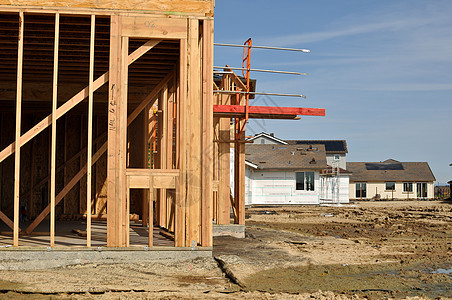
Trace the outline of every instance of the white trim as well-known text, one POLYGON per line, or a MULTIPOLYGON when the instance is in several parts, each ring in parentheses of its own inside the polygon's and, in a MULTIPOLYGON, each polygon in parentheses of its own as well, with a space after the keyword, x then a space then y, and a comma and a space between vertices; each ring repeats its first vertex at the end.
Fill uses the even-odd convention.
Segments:
POLYGON ((265 137, 273 140, 284 145, 288 145, 288 143, 282 140, 270 135, 266 133, 262 132, 247 140, 251 141, 256 139, 260 137, 265 137))

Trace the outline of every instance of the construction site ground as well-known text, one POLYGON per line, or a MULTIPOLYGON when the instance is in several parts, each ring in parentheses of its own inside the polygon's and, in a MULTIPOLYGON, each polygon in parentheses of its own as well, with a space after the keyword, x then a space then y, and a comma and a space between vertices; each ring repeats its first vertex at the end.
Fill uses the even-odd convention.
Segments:
MULTIPOLYGON (((29 267, 19 270, 0 270, 0 298, 11 299, 47 299, 52 298, 75 299, 207 299, 383 299, 447 299, 452 297, 452 203, 436 201, 363 201, 340 206, 295 206, 251 208, 247 210, 246 238, 218 237, 214 239, 213 257, 184 260, 165 260, 136 264, 85 264, 46 269, 34 269, 31 262, 23 262, 29 267)), ((2 264, 7 265, 8 261, 2 260, 2 264)))

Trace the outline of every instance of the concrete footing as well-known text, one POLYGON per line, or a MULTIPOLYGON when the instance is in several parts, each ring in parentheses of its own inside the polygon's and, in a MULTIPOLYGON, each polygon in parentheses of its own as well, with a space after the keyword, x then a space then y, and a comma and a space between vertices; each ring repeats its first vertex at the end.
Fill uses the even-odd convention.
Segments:
POLYGON ((232 236, 238 238, 245 238, 245 225, 231 224, 229 225, 214 225, 213 228, 213 236, 232 236))
POLYGON ((183 248, 165 247, 155 247, 149 248, 145 247, 129 248, 107 248, 97 247, 95 248, 62 249, 49 248, 41 249, 31 248, 27 249, 19 248, 10 248, 0 250, 0 270, 32 270, 53 268, 71 265, 90 264, 137 263, 152 262, 158 260, 175 261, 192 259, 202 257, 212 257, 212 247, 183 248))

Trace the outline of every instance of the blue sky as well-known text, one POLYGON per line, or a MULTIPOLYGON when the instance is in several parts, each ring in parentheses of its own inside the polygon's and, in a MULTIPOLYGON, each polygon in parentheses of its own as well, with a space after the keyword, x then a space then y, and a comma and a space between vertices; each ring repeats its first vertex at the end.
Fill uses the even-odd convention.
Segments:
MULTIPOLYGON (((326 117, 303 117, 298 121, 276 120, 256 120, 249 123, 246 134, 251 135, 264 131, 271 132, 282 139, 346 139, 349 147, 348 161, 381 161, 391 158, 402 161, 428 161, 438 182, 444 183, 452 179, 452 136, 452 1, 448 0, 320 0, 312 1, 300 0, 260 1, 217 0, 215 11, 215 42, 241 44, 251 36, 254 45, 277 46, 310 49, 311 53, 287 52, 255 49, 252 53, 252 68, 308 72, 309 76, 299 76, 253 73, 252 77, 257 79, 257 91, 304 94, 307 99, 261 96, 252 101, 254 105, 317 107, 326 108, 326 117)), ((242 49, 215 46, 215 65, 241 66, 242 49)))

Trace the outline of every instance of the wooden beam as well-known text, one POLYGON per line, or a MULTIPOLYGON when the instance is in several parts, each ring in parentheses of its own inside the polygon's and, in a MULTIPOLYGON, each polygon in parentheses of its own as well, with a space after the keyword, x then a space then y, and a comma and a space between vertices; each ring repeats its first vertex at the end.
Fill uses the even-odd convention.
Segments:
MULTIPOLYGON (((281 107, 259 106, 249 106, 249 114, 261 115, 298 115, 321 116, 325 116, 325 109, 319 108, 310 108, 288 107, 281 107)), ((245 112, 245 106, 239 105, 214 105, 213 108, 214 115, 218 117, 222 117, 222 116, 227 118, 244 116, 245 112)))
POLYGON ((9 219, 4 213, 0 211, 0 219, 9 227, 13 230, 14 230, 14 222, 9 219))
POLYGON ((19 143, 21 132, 21 124, 22 88, 22 73, 23 67, 24 23, 24 15, 22 11, 19 14, 19 25, 18 48, 17 77, 16 102, 16 115, 15 144, 15 161, 14 184, 14 208, 13 241, 13 246, 18 247, 19 243, 18 241, 19 237, 20 193, 20 143, 19 143))
POLYGON ((53 87, 52 108, 52 112, 51 117, 52 121, 51 144, 51 155, 50 170, 51 174, 50 183, 50 203, 51 207, 50 214, 50 246, 54 248, 55 242, 55 209, 56 171, 56 136, 57 130, 56 125, 56 116, 58 92, 58 64, 59 42, 59 27, 60 17, 59 13, 55 13, 55 32, 54 53, 53 76, 53 87))
POLYGON ((90 55, 89 78, 89 86, 88 109, 88 113, 87 152, 87 210, 87 225, 86 229, 87 235, 87 247, 91 247, 91 218, 92 210, 91 212, 92 180, 92 152, 93 120, 93 91, 94 69, 94 63, 95 29, 95 15, 91 15, 91 23, 90 46, 90 55))
POLYGON ((187 39, 180 39, 180 46, 179 71, 178 105, 177 106, 177 134, 178 138, 177 143, 177 155, 178 167, 180 171, 180 175, 176 185, 176 199, 175 222, 175 247, 185 247, 186 223, 186 187, 188 174, 187 173, 186 139, 187 117, 186 111, 187 103, 186 93, 187 85, 187 39))
POLYGON ((212 224, 212 217, 213 189, 212 185, 213 177, 213 105, 213 20, 203 20, 202 43, 202 129, 202 141, 201 154, 202 174, 201 221, 201 246, 210 247, 213 245, 212 224))
POLYGON ((120 208, 121 206, 118 189, 119 185, 119 173, 118 173, 120 161, 119 157, 120 153, 119 137, 118 135, 119 131, 121 95, 121 80, 120 76, 121 68, 121 31, 120 17, 116 15, 111 16, 110 43, 110 58, 109 69, 110 73, 109 84, 108 124, 108 136, 107 143, 108 143, 107 162, 107 247, 118 247, 122 246, 122 219, 123 213, 120 208))
MULTIPOLYGON (((159 168, 162 169, 167 169, 167 147, 168 129, 167 125, 168 103, 168 84, 161 91, 158 103, 159 112, 158 117, 158 146, 159 168)), ((158 192, 158 199, 157 197, 159 211, 158 212, 158 222, 159 226, 166 228, 167 218, 166 220, 167 202, 167 195, 166 190, 160 189, 158 192)))
POLYGON ((146 38, 152 37, 157 38, 174 39, 178 39, 186 37, 187 28, 185 19, 158 18, 146 16, 128 16, 123 18, 123 36, 133 37, 135 38, 139 37, 146 38))
POLYGON ((28 0, 24 2, 23 0, 0 0, 0 7, 5 10, 16 11, 18 6, 26 4, 25 12, 46 13, 53 13, 56 11, 61 11, 70 14, 89 14, 96 13, 104 15, 109 15, 120 11, 127 15, 135 13, 141 13, 144 11, 162 14, 161 18, 176 17, 179 15, 190 15, 203 16, 212 14, 213 0, 206 1, 204 0, 173 0, 169 1, 153 0, 141 1, 143 0, 119 1, 97 1, 75 0, 59 0, 55 1, 45 0, 28 0))
MULTIPOLYGON (((218 156, 219 162, 218 166, 219 170, 219 179, 217 217, 217 224, 222 225, 226 225, 230 224, 230 195, 231 191, 230 184, 230 143, 220 143, 218 146, 219 155, 218 156)), ((219 140, 230 141, 231 139, 230 124, 230 118, 219 118, 219 140)), ((221 105, 228 106, 231 104, 231 95, 218 95, 221 105)), ((231 89, 231 83, 230 76, 224 76, 220 88, 231 89)))
POLYGON ((129 247, 129 212, 130 208, 126 200, 126 192, 127 186, 125 172, 126 174, 127 162, 127 115, 128 93, 128 62, 127 64, 129 45, 129 38, 122 36, 122 16, 121 19, 121 54, 120 59, 121 63, 120 76, 121 90, 120 95, 119 114, 118 127, 119 131, 117 132, 119 136, 119 154, 117 178, 118 180, 118 204, 122 213, 122 233, 121 246, 125 247, 129 247))
POLYGON ((148 195, 149 193, 149 199, 148 204, 149 202, 148 213, 149 226, 148 235, 148 247, 152 247, 153 245, 153 197, 153 189, 154 191, 153 184, 154 186, 153 181, 154 177, 153 176, 149 176, 148 178, 149 182, 149 190, 148 195))
MULTIPOLYGON (((59 107, 56 111, 56 121, 74 107, 80 103, 89 96, 89 87, 86 87, 74 96, 59 107)), ((20 137, 20 145, 21 147, 45 129, 52 124, 52 117, 50 114, 20 137)), ((151 40, 147 42, 129 55, 129 65, 135 61, 140 57, 146 53, 153 48, 149 47, 155 42, 151 40)), ((95 91, 105 84, 109 79, 109 72, 106 72, 95 80, 93 84, 93 91, 95 91)), ((15 151, 15 143, 11 143, 0 152, 0 163, 15 151)))
POLYGON ((202 122, 201 93, 201 68, 199 37, 199 20, 195 19, 188 19, 188 62, 187 99, 187 110, 182 112, 190 116, 190 125, 186 127, 186 139, 188 159, 187 168, 188 175, 187 186, 187 202, 186 218, 187 220, 186 245, 190 246, 197 245, 201 242, 200 234, 201 216, 200 218, 201 208, 201 191, 202 187, 201 178, 201 140, 202 136, 201 127, 202 122))

